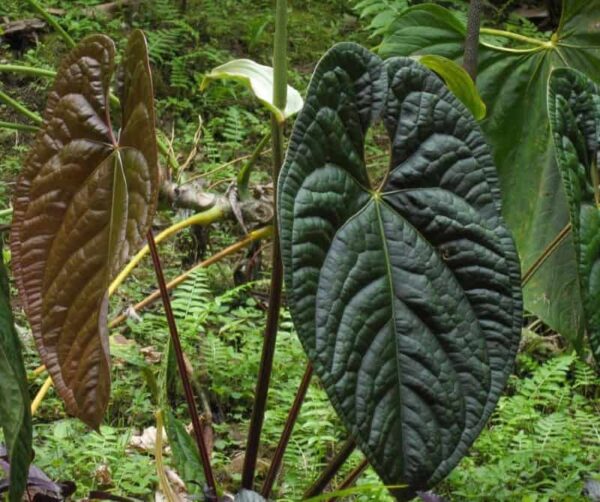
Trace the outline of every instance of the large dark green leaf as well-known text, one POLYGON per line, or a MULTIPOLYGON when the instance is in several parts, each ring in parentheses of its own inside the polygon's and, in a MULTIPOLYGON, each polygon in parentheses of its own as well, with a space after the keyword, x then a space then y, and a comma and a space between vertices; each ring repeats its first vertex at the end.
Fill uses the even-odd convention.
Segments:
POLYGON ((296 123, 279 183, 278 213, 288 299, 298 334, 339 415, 381 477, 390 485, 406 484, 410 487, 396 495, 403 498, 442 479, 467 451, 492 411, 512 367, 520 336, 521 310, 518 261, 512 240, 502 221, 496 175, 490 152, 473 117, 433 73, 409 58, 393 58, 384 63, 376 56, 355 44, 339 44, 321 60, 312 79, 305 106, 296 123), (380 188, 371 186, 364 160, 364 141, 368 129, 379 118, 383 118, 392 145, 390 172, 380 188))
MULTIPOLYGON (((2 241, 0 237, 0 426, 3 431, 10 463, 9 498, 10 502, 19 502, 25 490, 32 453, 31 445, 32 437, 30 406, 26 375, 22 359, 20 342, 14 327, 9 299, 10 295, 7 273, 2 260, 2 241)), ((0 467, 0 479, 4 473, 0 467)))
POLYGON ((67 56, 60 68, 45 111, 45 121, 24 167, 16 190, 11 241, 16 281, 41 357, 69 411, 94 428, 99 426, 108 402, 110 390, 110 368, 106 318, 108 302, 107 287, 130 253, 140 245, 150 224, 157 203, 158 179, 152 89, 145 39, 141 32, 135 31, 130 39, 124 59, 125 84, 122 129, 118 141, 110 122, 108 101, 110 80, 114 70, 114 44, 109 38, 99 35, 86 38, 67 56))
MULTIPOLYGON (((527 270, 568 223, 567 205, 552 150, 546 106, 547 82, 553 67, 569 65, 583 71, 596 80, 600 80, 600 4, 586 0, 565 0, 560 29, 549 40, 514 48, 492 48, 484 32, 480 53, 477 85, 488 110, 487 118, 483 123, 483 129, 493 148, 502 191, 504 216, 515 237, 523 268, 527 270)), ((571 238, 564 241, 533 277, 525 290, 525 302, 527 309, 536 314, 553 328, 577 344, 582 330, 582 310, 571 238)), ((453 13, 439 6, 421 5, 408 10, 392 24, 383 41, 380 53, 385 57, 416 54, 437 54, 456 60, 462 59, 465 31, 465 26, 453 13)))
POLYGON ((562 176, 569 204, 571 224, 579 277, 579 282, 583 304, 585 326, 595 358, 600 364, 600 192, 598 172, 598 158, 600 138, 600 89, 583 74, 571 69, 562 68, 554 71, 551 75, 548 98, 548 107, 558 165, 562 176))

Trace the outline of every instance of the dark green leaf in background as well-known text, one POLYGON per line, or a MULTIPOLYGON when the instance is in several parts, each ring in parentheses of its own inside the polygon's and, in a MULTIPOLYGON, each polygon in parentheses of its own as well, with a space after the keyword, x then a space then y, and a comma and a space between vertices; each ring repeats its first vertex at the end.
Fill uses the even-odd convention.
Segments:
MULTIPOLYGON (((588 0, 567 0, 564 5, 560 28, 548 41, 540 40, 511 47, 490 48, 491 41, 497 45, 497 37, 493 40, 483 30, 479 55, 477 86, 487 108, 487 117, 482 126, 488 140, 493 146, 503 198, 503 213, 516 241, 524 272, 530 267, 568 223, 567 205, 553 154, 546 106, 547 84, 551 69, 560 66, 571 66, 585 72, 594 80, 600 81, 600 3, 588 0)), ((568 338, 577 346, 582 332, 582 306, 577 279, 573 242, 568 238, 534 275, 524 292, 526 308, 538 316, 549 326, 568 338)), ((450 11, 439 6, 424 4, 409 9, 399 16, 386 32, 379 52, 383 57, 434 54, 459 61, 463 54, 466 29, 463 22, 450 11)))
POLYGON ((490 415, 511 370, 520 337, 521 307, 518 261, 512 240, 502 221, 496 175, 490 152, 473 117, 432 72, 409 58, 394 58, 385 62, 356 44, 339 44, 320 61, 310 85, 305 106, 296 123, 280 179, 278 209, 288 299, 298 334, 333 404, 371 464, 388 485, 408 484, 408 489, 395 492, 402 499, 441 480, 462 458, 490 415), (372 187, 364 160, 364 141, 368 128, 382 117, 391 141, 391 168, 382 186, 372 187))
MULTIPOLYGON (((0 237, 0 426, 3 432, 7 448, 10 464, 10 478, 9 501, 14 502, 20 502, 26 486, 29 467, 32 457, 32 431, 30 409, 30 402, 27 385, 27 379, 21 353, 21 345, 14 326, 9 298, 10 294, 7 272, 2 260, 2 242, 0 237)), ((0 467, 0 478, 4 477, 4 472, 0 467)))
POLYGON ((562 176, 569 205, 571 222, 584 315, 585 328, 596 360, 600 363, 600 192, 598 172, 598 154, 600 139, 600 91, 597 85, 583 74, 571 69, 564 68, 555 70, 551 75, 548 98, 548 107, 558 165, 562 176))

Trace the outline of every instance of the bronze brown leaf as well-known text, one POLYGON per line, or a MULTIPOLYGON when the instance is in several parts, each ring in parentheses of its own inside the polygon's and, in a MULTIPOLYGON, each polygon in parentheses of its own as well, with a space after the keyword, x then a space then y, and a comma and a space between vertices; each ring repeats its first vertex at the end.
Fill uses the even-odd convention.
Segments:
POLYGON ((127 98, 123 102, 121 135, 116 134, 110 122, 109 105, 109 88, 115 65, 115 45, 108 37, 96 35, 85 38, 65 59, 58 72, 54 86, 49 96, 42 129, 25 164, 16 189, 11 244, 15 279, 42 359, 69 411, 93 428, 98 428, 106 409, 110 392, 110 363, 107 333, 108 285, 131 253, 140 245, 150 225, 157 204, 158 182, 157 152, 154 131, 153 93, 145 39, 139 30, 131 35, 124 59, 127 98))

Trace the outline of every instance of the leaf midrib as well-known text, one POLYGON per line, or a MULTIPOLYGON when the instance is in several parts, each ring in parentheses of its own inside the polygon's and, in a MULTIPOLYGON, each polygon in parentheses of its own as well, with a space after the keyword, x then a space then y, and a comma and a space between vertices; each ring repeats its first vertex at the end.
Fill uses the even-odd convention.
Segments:
MULTIPOLYGON (((392 317, 395 329, 395 321, 396 315, 394 306, 395 294, 395 290, 393 286, 391 264, 383 222, 380 209, 380 205, 384 205, 414 231, 420 240, 424 241, 428 245, 433 247, 429 240, 412 223, 399 213, 383 199, 376 197, 372 197, 370 201, 364 206, 363 210, 367 208, 369 203, 373 203, 375 206, 385 259, 385 263, 390 294, 392 317)), ((436 474, 441 464, 453 456, 462 443, 465 432, 467 431, 466 419, 463 425, 461 435, 449 456, 437 463, 432 475, 436 474)), ((399 384, 398 391, 400 402, 403 403, 400 390, 402 380, 401 375, 401 369, 399 365, 399 358, 396 358, 396 366, 399 384)), ((446 266, 457 284, 461 284, 456 277, 452 269, 446 266)), ((486 392, 486 404, 488 401, 492 388, 490 380, 490 385, 486 392)), ((406 459, 405 443, 401 437, 401 442, 403 450, 403 459, 406 459)), ((465 294, 465 299, 474 314, 473 307, 468 297, 465 294)), ((456 380, 461 390, 461 395, 464 401, 464 394, 460 380, 456 380)), ((399 349, 396 336, 393 337, 396 346, 396 350, 399 354, 399 349)), ((470 430, 475 430, 478 426, 480 422, 476 422, 470 430)), ((479 319, 475 314, 474 316, 479 327, 480 326, 479 319)), ((400 414, 402 417, 403 408, 401 403, 400 410, 400 414)), ((484 345, 487 357, 487 341, 484 345)), ((349 221, 354 218, 356 214, 347 220, 349 221)), ((434 252, 439 256, 437 252, 434 247, 434 252)), ((465 290, 460 286, 461 291, 465 290)), ((491 374, 491 368, 488 368, 491 374)))
MULTIPOLYGON (((379 197, 373 197, 371 201, 375 207, 385 261, 386 272, 390 298, 390 307, 392 315, 392 330, 394 335, 396 330, 395 291, 393 285, 391 263, 381 212, 380 205, 383 203, 379 197)), ((394 341, 396 354, 395 361, 398 383, 399 412, 401 424, 401 436, 399 439, 402 446, 402 464, 404 469, 407 457, 406 444, 404 440, 404 431, 403 424, 405 423, 404 416, 404 408, 401 389, 402 385, 402 375, 399 361, 400 349, 396 335, 392 337, 394 341)), ((365 206, 367 208, 368 202, 365 206)))

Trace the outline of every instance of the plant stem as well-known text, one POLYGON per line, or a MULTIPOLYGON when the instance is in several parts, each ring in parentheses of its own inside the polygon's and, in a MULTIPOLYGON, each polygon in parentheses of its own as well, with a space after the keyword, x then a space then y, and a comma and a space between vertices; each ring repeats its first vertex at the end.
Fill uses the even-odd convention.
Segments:
POLYGON ((165 313, 167 320, 173 348, 176 356, 179 372, 185 395, 194 431, 196 441, 200 455, 205 478, 210 492, 210 496, 216 501, 216 483, 212 470, 208 450, 202 433, 202 429, 189 376, 187 370, 182 348, 165 281, 161 263, 156 244, 151 229, 147 235, 148 243, 152 257, 153 263, 163 302, 165 313))
POLYGON ((343 444, 340 450, 328 464, 323 472, 312 485, 304 494, 304 499, 314 497, 322 493, 323 491, 335 476, 341 467, 353 452, 356 446, 355 440, 351 437, 343 444))
POLYGON ((281 303, 281 295, 283 283, 283 276, 277 228, 274 221, 272 260, 272 271, 267 319, 255 396, 252 413, 244 463, 242 482, 242 487, 251 490, 253 487, 254 475, 257 459, 259 446, 270 382, 279 320, 279 314, 281 303))
POLYGON ((288 39, 287 26, 287 0, 277 0, 276 9, 276 18, 275 23, 276 29, 274 39, 274 45, 273 64, 274 76, 273 103, 276 109, 285 110, 287 102, 287 43, 288 39))
POLYGON ((30 132, 36 132, 40 129, 36 126, 33 126, 25 124, 0 121, 0 129, 5 129, 17 131, 30 132))
POLYGON ((11 208, 8 208, 0 210, 0 217, 3 217, 12 215, 13 211, 13 209, 11 208))
MULTIPOLYGON (((361 474, 365 471, 369 464, 367 459, 365 457, 358 466, 354 468, 340 484, 335 490, 337 492, 342 491, 346 489, 351 487, 356 481, 361 474)), ((333 502, 337 500, 337 496, 332 496, 327 502, 333 502)))
POLYGON ((0 91, 0 102, 12 108, 37 124, 41 124, 43 121, 42 117, 36 113, 30 110, 26 107, 16 100, 12 98, 1 90, 0 91))
POLYGON ((31 404, 31 416, 35 415, 36 412, 48 391, 51 387, 53 382, 50 376, 48 376, 39 390, 31 404))
MULTIPOLYGON (((277 211, 275 210, 274 222, 271 285, 268 312, 262 352, 254 403, 253 407, 242 475, 242 487, 246 489, 252 489, 264 416, 272 369, 279 319, 283 280, 283 272, 280 253, 277 218, 277 211)), ((274 68, 274 83, 273 98, 274 106, 281 110, 285 109, 287 95, 287 0, 277 0, 276 11, 273 64, 274 68)), ((284 156, 283 122, 279 122, 272 114, 271 121, 273 152, 273 197, 275 209, 277 202, 277 180, 284 156)))
POLYGON ((309 363, 307 366, 299 387, 294 401, 289 413, 281 436, 276 450, 271 460, 269 470, 263 484, 262 491, 262 495, 265 499, 269 499, 277 475, 278 475, 283 458, 286 449, 303 402, 311 380, 313 371, 312 365, 309 363))
POLYGON ((76 45, 74 41, 70 36, 60 25, 53 16, 52 16, 39 5, 36 0, 26 0, 29 5, 50 25, 58 32, 69 47, 72 48, 76 45))
POLYGON ((523 289, 543 264, 553 253, 566 238, 571 231, 571 225, 569 222, 547 246, 542 253, 522 276, 521 286, 523 289))
POLYGON ((249 185, 250 175, 253 167, 260 156, 271 137, 271 133, 267 133, 260 141, 246 163, 240 170, 237 177, 237 185, 240 197, 243 200, 249 198, 249 185))
POLYGON ((26 75, 52 78, 56 77, 56 71, 26 66, 19 65, 5 64, 0 64, 0 72, 14 73, 18 73, 26 75))
POLYGON ((44 366, 43 364, 39 366, 34 370, 32 372, 28 377, 31 381, 44 373, 45 373, 46 369, 45 364, 44 366))
MULTIPOLYGON (((272 227, 265 227, 260 229, 253 231, 246 235, 243 239, 232 245, 224 249, 207 259, 199 263, 187 271, 171 281, 166 285, 168 291, 172 290, 188 279, 195 270, 207 267, 215 263, 258 240, 269 237, 272 232, 272 227)), ((137 312, 156 301, 160 296, 160 290, 157 290, 132 307, 137 312)), ((127 319, 127 315, 123 314, 112 320, 109 324, 109 328, 114 328, 119 325, 127 319)))
MULTIPOLYGON (((155 242, 159 243, 183 229, 193 225, 207 225, 223 218, 225 211, 223 207, 217 205, 200 213, 194 215, 171 226, 160 233, 155 237, 155 242)), ((145 245, 130 261, 117 276, 112 282, 109 287, 109 295, 112 295, 116 289, 120 286, 132 271, 149 252, 149 245, 145 245)))
POLYGON ((486 34, 510 39, 546 48, 551 48, 555 45, 550 41, 546 41, 529 37, 515 33, 502 30, 495 29, 489 28, 481 28, 480 31, 481 34, 486 34))
POLYGON ((163 431, 164 423, 162 410, 156 410, 155 414, 156 424, 155 456, 156 468, 159 481, 159 485, 164 495, 167 502, 177 502, 179 499, 174 493, 168 479, 165 469, 163 458, 163 431))
POLYGON ((474 82, 476 81, 478 60, 479 35, 480 29, 482 4, 481 0, 471 0, 469 6, 467 21, 467 30, 464 48, 463 66, 474 82))
POLYGON ((494 50, 514 54, 529 54, 539 52, 545 49, 545 47, 537 46, 530 48, 523 49, 498 46, 488 43, 484 41, 480 41, 480 44, 485 47, 494 50))

